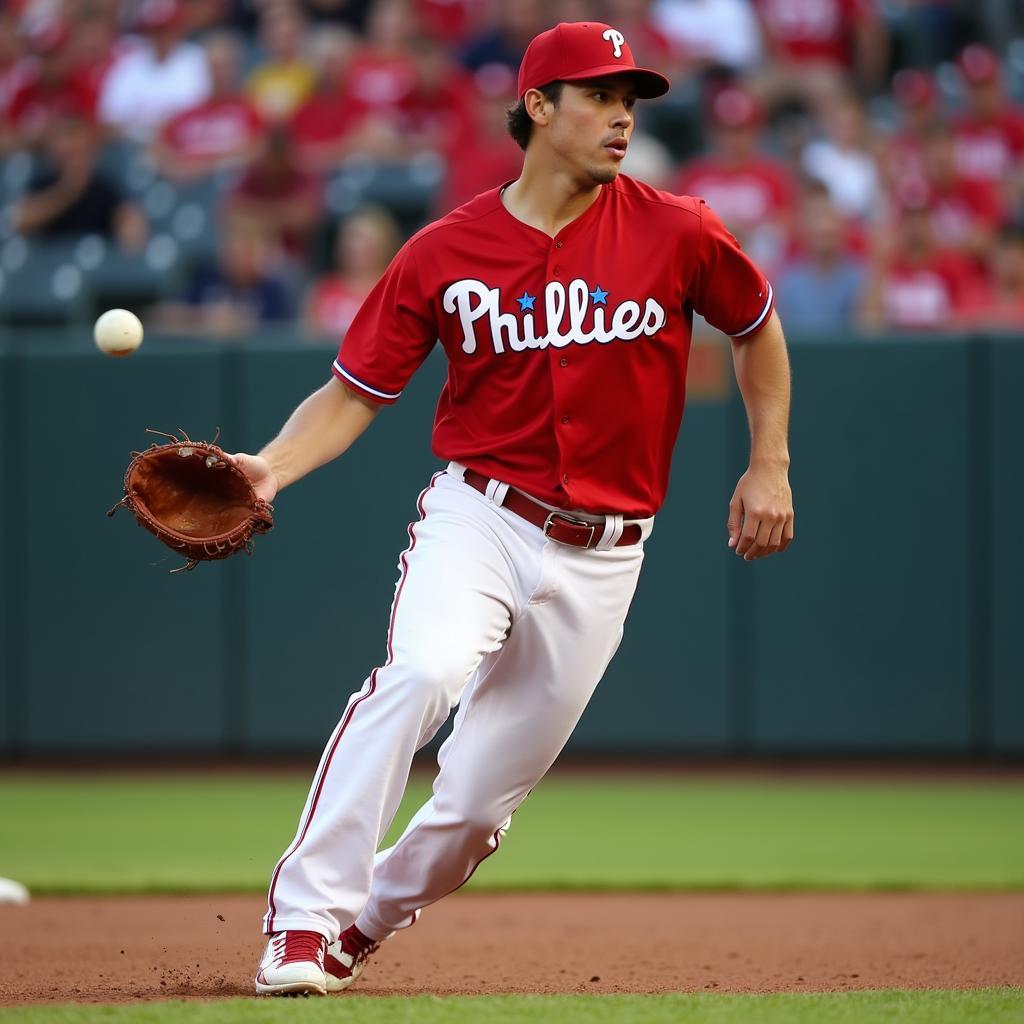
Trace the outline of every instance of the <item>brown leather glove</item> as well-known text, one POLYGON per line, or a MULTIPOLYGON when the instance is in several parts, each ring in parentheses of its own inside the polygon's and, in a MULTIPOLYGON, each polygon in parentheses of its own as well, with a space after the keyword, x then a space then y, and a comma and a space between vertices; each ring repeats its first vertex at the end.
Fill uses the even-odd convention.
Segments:
POLYGON ((173 572, 193 569, 199 561, 223 559, 243 550, 251 554, 253 534, 269 532, 273 525, 273 506, 257 496, 248 478, 215 443, 192 442, 182 430, 183 441, 174 435, 148 430, 172 439, 169 443, 152 445, 144 452, 135 452, 124 476, 124 497, 107 513, 110 517, 122 506, 129 509, 139 523, 169 547, 185 556, 188 562, 173 572))

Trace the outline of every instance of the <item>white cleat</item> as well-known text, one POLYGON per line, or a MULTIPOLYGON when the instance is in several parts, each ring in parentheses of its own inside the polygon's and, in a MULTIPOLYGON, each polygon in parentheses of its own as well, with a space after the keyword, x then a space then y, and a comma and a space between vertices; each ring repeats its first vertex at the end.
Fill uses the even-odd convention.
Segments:
POLYGON ((286 931, 272 934, 255 979, 256 993, 260 995, 326 995, 328 989, 324 963, 327 941, 324 936, 312 931, 286 931))

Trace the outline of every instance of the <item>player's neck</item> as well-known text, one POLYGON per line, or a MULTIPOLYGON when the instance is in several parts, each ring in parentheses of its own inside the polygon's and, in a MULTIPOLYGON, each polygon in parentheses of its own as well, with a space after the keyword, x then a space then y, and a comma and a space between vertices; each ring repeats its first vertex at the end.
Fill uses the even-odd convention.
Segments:
POLYGON ((597 200, 602 190, 599 184, 583 184, 567 170, 553 170, 549 165, 539 166, 539 161, 532 160, 528 152, 520 178, 503 191, 501 199, 505 207, 516 219, 553 237, 567 225, 580 216, 597 200))

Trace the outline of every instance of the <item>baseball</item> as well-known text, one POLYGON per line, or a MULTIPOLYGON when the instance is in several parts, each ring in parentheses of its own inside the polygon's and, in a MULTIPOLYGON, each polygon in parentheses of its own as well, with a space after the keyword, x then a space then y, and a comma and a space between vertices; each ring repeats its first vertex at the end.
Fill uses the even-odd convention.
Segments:
POLYGON ((143 327, 138 317, 133 313, 124 309, 112 309, 103 313, 97 320, 94 327, 94 340, 99 349, 109 356, 128 356, 139 347, 143 339, 143 327))

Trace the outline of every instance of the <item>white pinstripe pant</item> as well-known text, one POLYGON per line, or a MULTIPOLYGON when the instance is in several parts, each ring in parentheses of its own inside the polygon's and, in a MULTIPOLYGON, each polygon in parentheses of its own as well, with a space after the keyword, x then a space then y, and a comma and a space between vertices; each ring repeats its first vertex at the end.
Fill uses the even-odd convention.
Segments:
MULTIPOLYGON (((352 922, 376 940, 413 923, 419 910, 460 887, 484 857, 494 851, 516 808, 553 763, 574 728, 619 643, 643 557, 643 544, 585 550, 546 540, 541 531, 462 482, 456 464, 434 478, 419 499, 420 521, 410 526, 410 547, 402 554, 388 637, 388 658, 352 697, 324 752, 293 841, 273 873, 263 931, 317 930, 331 941, 352 922), (459 702, 452 733, 442 747, 432 795, 391 848, 375 853, 399 806, 415 751, 433 737, 459 702)), ((641 521, 645 538, 652 521, 641 521)))

